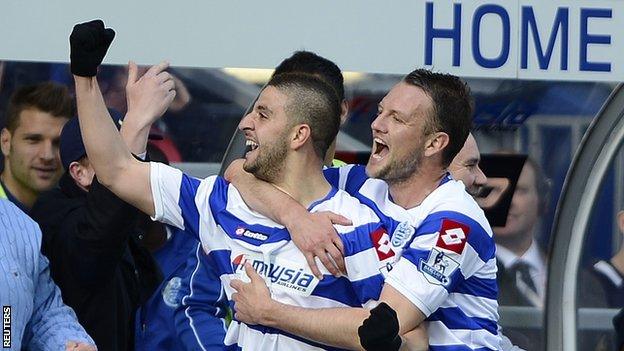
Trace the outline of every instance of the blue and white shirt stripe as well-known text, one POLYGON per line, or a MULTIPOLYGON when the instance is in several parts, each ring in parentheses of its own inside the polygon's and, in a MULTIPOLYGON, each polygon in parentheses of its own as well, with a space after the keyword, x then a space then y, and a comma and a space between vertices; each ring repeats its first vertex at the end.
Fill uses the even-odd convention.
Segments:
MULTIPOLYGON (((284 227, 253 211, 245 204, 237 190, 220 177, 210 177, 201 181, 184 174, 180 171, 162 164, 151 163, 151 186, 155 208, 155 219, 177 227, 199 237, 208 262, 214 266, 228 297, 233 293, 229 283, 233 279, 247 279, 242 265, 248 261, 265 279, 274 299, 281 302, 308 308, 339 307, 360 307, 378 299, 381 292, 383 278, 372 234, 390 238, 374 211, 343 191, 333 188, 328 195, 310 206, 310 212, 329 211, 351 218, 353 226, 335 226, 344 243, 347 277, 334 277, 322 268, 324 279, 319 281, 309 269, 304 256, 293 243, 288 232, 284 227)), ((231 349, 278 350, 292 349, 301 350, 332 349, 275 329, 261 326, 248 326, 234 320, 228 330, 224 344, 231 349)), ((388 221, 392 226, 397 227, 392 221, 388 221)))
POLYGON ((491 229, 482 211, 469 194, 465 192, 464 185, 447 176, 441 183, 419 206, 406 210, 392 202, 385 182, 367 177, 363 166, 350 165, 325 170, 326 178, 333 184, 345 190, 365 204, 371 207, 386 225, 398 245, 401 257, 392 267, 385 281, 406 297, 426 315, 431 350, 496 350, 500 348, 500 337, 498 333, 498 325, 495 247, 491 229), (397 222, 403 232, 409 234, 400 236, 396 234, 397 222))

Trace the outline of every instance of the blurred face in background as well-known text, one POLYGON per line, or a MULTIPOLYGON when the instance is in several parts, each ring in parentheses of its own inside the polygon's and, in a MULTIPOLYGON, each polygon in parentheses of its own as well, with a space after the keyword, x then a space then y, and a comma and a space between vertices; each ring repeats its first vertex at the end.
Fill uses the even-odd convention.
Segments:
POLYGON ((475 138, 470 133, 463 147, 455 157, 449 166, 448 169, 454 179, 461 181, 465 184, 466 190, 470 195, 475 196, 479 193, 480 189, 486 184, 487 180, 486 176, 479 167, 480 157, 480 153, 475 138))
MULTIPOLYGON (((127 111, 126 91, 125 89, 127 82, 127 73, 125 69, 116 67, 110 69, 113 70, 108 79, 102 81, 100 84, 103 96, 107 107, 115 110, 123 114, 127 111)), ((144 72, 139 72, 140 76, 144 72)))
POLYGON ((535 171, 530 163, 525 163, 517 183, 507 218, 505 227, 493 227, 495 241, 503 244, 507 241, 516 241, 532 239, 535 226, 539 218, 540 204, 540 200, 536 184, 535 171))
POLYGON ((5 159, 5 168, 3 172, 3 180, 13 194, 19 198, 19 193, 23 191, 33 193, 38 193, 52 188, 58 181, 63 171, 60 161, 59 151, 60 133, 68 118, 52 116, 48 113, 32 108, 21 111, 19 117, 19 122, 13 133, 5 128, 2 132, 2 149, 5 159))

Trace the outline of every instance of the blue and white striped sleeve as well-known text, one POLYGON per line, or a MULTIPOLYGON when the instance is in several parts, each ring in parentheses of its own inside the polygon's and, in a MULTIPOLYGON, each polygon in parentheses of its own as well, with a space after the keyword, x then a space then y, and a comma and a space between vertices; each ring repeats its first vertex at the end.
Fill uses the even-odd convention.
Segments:
POLYGON ((200 181, 199 179, 189 176, 177 169, 161 163, 150 162, 150 175, 151 189, 154 201, 155 213, 153 219, 173 226, 186 231, 199 239, 199 226, 200 210, 202 216, 211 217, 212 214, 208 205, 207 199, 211 192, 213 185, 217 178, 216 176, 210 177, 200 181))
POLYGON ((489 268, 495 256, 495 247, 492 237, 478 222, 463 214, 451 211, 443 211, 430 214, 417 229, 412 241, 404 251, 402 256, 389 273, 386 282, 396 289, 407 298, 427 316, 435 312, 451 293, 461 293, 495 300, 497 293, 495 274, 495 265, 489 268))
POLYGON ((205 260, 209 258, 201 251, 201 246, 197 245, 195 252, 189 258, 186 263, 187 267, 181 285, 182 302, 175 313, 175 320, 177 336, 187 350, 223 350, 224 342, 226 326, 224 318, 227 313, 227 300, 219 278, 213 267, 205 260))
POLYGON ((370 223, 355 228, 355 230, 351 232, 340 234, 344 247, 345 264, 348 278, 351 282, 360 303, 363 305, 370 301, 375 301, 379 299, 384 281, 383 275, 386 264, 394 261, 393 255, 385 255, 376 248, 374 240, 379 240, 383 234, 387 236, 386 232, 381 223, 370 223))

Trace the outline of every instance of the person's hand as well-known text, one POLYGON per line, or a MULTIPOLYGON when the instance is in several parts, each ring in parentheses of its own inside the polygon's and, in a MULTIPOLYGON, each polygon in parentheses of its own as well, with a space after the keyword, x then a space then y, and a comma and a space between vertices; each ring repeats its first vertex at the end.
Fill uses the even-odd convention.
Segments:
POLYGON ((115 33, 112 29, 104 27, 102 20, 93 20, 93 21, 77 24, 73 28, 72 32, 69 39, 70 43, 70 63, 72 75, 86 77, 92 77, 96 76, 98 67, 101 63, 109 47, 113 40, 115 33))
POLYGON ((306 258, 307 262, 313 273, 318 278, 322 280, 323 276, 316 263, 315 257, 318 257, 321 262, 329 272, 335 276, 339 276, 342 273, 346 273, 343 254, 344 250, 343 243, 333 226, 334 224, 347 226, 353 224, 350 220, 340 215, 330 212, 318 212, 316 213, 308 213, 293 220, 286 226, 290 234, 293 241, 306 258))
POLYGON ((65 350, 68 351, 97 351, 97 347, 95 345, 87 343, 74 341, 68 341, 66 344, 65 350))
POLYGON ((128 80, 126 86, 126 92, 128 109, 127 116, 124 122, 137 123, 140 127, 145 128, 150 127, 155 120, 162 116, 176 96, 175 83, 171 75, 165 71, 169 66, 169 63, 165 61, 151 67, 139 79, 139 70, 135 62, 130 61, 128 65, 128 80))
POLYGON ((247 275, 250 279, 250 283, 246 283, 238 279, 231 280, 230 286, 237 291, 231 295, 234 302, 235 318, 239 321, 251 325, 264 324, 265 319, 270 313, 271 308, 275 302, 271 297, 270 292, 264 280, 254 269, 247 261, 244 267, 247 275))
POLYGON ((370 315, 358 329, 358 333, 362 347, 368 351, 384 350, 391 351, 399 350, 402 342, 399 333, 399 324, 396 312, 386 303, 382 302, 370 311, 370 315))

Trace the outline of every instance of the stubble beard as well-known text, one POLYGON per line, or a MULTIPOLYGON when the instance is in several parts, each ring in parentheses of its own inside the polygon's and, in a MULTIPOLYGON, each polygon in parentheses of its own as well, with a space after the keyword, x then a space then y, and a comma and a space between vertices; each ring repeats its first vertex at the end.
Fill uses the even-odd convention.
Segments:
POLYGON ((397 160, 392 160, 384 167, 374 174, 369 174, 369 176, 375 178, 383 180, 389 185, 399 184, 407 180, 417 173, 422 162, 423 154, 420 147, 412 152, 415 157, 407 157, 397 160))
POLYGON ((281 175, 287 151, 286 143, 284 138, 280 136, 277 140, 269 145, 266 145, 264 152, 259 152, 254 162, 250 163, 248 162, 244 163, 243 168, 246 172, 253 174, 257 178, 272 183, 281 175))

